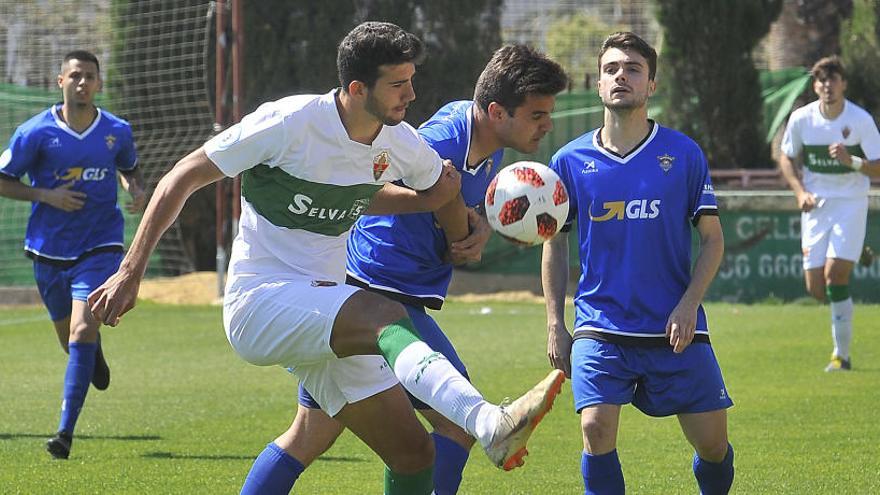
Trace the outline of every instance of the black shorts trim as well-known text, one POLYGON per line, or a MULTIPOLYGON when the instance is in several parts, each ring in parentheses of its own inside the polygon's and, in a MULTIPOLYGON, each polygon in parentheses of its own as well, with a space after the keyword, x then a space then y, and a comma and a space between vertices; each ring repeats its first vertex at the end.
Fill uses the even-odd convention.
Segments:
MULTIPOLYGON (((614 344, 641 347, 671 347, 667 338, 664 334, 656 337, 640 337, 624 336, 593 330, 583 330, 577 331, 573 337, 574 340, 589 338, 595 340, 614 344)), ((703 343, 710 344, 710 340, 708 334, 695 334, 692 343, 703 343)))
POLYGON ((123 253, 124 251, 123 246, 113 245, 108 246, 102 246, 85 252, 75 259, 71 260, 61 260, 44 257, 29 251, 25 251, 25 255, 36 262, 64 269, 70 268, 87 258, 98 254, 107 253, 123 253))
POLYGON ((440 310, 443 304, 443 300, 436 298, 418 297, 401 293, 379 289, 368 284, 347 274, 346 277, 346 284, 357 287, 375 293, 382 295, 393 300, 410 306, 440 310))

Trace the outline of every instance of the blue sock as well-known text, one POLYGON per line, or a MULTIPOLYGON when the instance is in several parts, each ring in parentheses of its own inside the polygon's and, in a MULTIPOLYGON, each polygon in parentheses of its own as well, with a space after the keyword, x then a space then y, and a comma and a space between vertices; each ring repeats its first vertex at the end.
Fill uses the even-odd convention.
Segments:
POLYGON ((449 438, 436 433, 432 433, 436 453, 433 478, 435 495, 455 495, 460 485, 464 468, 469 456, 469 451, 449 438))
POLYGON ((622 472, 616 449, 606 454, 598 455, 590 455, 585 450, 582 454, 581 468, 585 487, 585 495, 621 495, 625 493, 625 486, 623 472, 622 472))
POLYGON ((298 477, 305 469, 302 463, 290 455, 283 449, 271 441, 256 459, 243 485, 240 494, 245 495, 268 495, 280 494, 287 495, 291 490, 298 477))
POLYGON ((734 451, 732 445, 728 444, 728 451, 723 461, 718 464, 701 459, 695 452, 693 464, 693 471, 696 478, 702 495, 726 495, 729 491, 734 478, 734 451))
POLYGON ((69 344, 69 357, 64 382, 61 416, 58 430, 73 434, 76 423, 84 402, 93 373, 95 364, 95 358, 97 347, 97 343, 89 343, 75 342, 69 344))

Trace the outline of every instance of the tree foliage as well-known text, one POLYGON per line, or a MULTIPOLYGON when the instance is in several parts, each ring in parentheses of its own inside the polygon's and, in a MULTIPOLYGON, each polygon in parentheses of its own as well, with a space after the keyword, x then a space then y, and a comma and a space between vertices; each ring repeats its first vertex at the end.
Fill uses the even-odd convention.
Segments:
POLYGON ((752 51, 768 32, 770 25, 780 13, 783 0, 740 0, 733 2, 726 0, 657 0, 656 5, 657 18, 664 30, 664 44, 659 65, 659 83, 668 90, 669 102, 666 114, 672 125, 694 138, 703 147, 711 166, 719 168, 750 168, 767 166, 770 162, 769 147, 761 135, 761 98, 758 74, 752 59, 752 51))
POLYGON ((847 97, 867 110, 877 118, 880 114, 880 24, 878 20, 880 16, 880 0, 855 0, 854 10, 851 18, 843 23, 840 42, 842 54, 847 70, 847 97))
POLYGON ((381 20, 395 23, 419 36, 426 44, 427 58, 418 70, 415 83, 417 98, 408 111, 407 121, 419 123, 449 99, 471 97, 475 80, 494 50, 501 44, 499 24, 503 0, 334 0, 291 2, 284 0, 263 0, 248 3, 245 11, 246 47, 246 109, 251 110, 261 102, 296 93, 322 93, 338 85, 335 62, 337 44, 352 27, 365 20, 381 20))
POLYGON ((803 23, 808 32, 809 39, 814 41, 811 45, 812 49, 807 55, 807 60, 814 62, 825 56, 833 54, 839 54, 841 49, 841 21, 851 16, 853 9, 853 0, 797 0, 797 7, 796 14, 799 21, 803 23))
POLYGON ((583 85, 585 90, 595 90, 595 85, 591 82, 597 80, 598 71, 596 55, 603 40, 611 33, 625 30, 623 26, 608 24, 601 17, 582 11, 563 14, 552 22, 547 30, 546 40, 547 54, 562 65, 571 78, 574 84, 583 85), (584 82, 591 81, 590 85, 584 82))

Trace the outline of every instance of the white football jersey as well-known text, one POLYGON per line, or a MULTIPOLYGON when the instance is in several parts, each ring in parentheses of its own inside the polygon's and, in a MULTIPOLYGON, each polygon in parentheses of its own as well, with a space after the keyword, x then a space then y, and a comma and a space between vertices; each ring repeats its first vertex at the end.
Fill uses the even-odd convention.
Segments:
POLYGON ((206 143, 203 150, 224 174, 231 177, 242 174, 241 214, 239 231, 233 243, 229 272, 229 285, 238 277, 271 274, 297 274, 340 283, 345 281, 346 245, 349 231, 354 222, 367 208, 373 195, 386 183, 399 180, 415 190, 424 190, 437 183, 442 167, 441 159, 419 136, 415 129, 404 122, 394 126, 384 126, 370 146, 350 140, 338 113, 334 90, 324 95, 298 95, 263 104, 257 110, 206 143))
POLYGON ((827 119, 822 115, 818 100, 793 111, 785 131, 781 147, 783 153, 792 159, 803 155, 803 182, 806 190, 820 197, 855 197, 867 195, 871 183, 867 176, 844 165, 829 155, 829 145, 840 142, 846 146, 851 155, 859 156, 867 160, 875 160, 880 158, 880 134, 874 121, 870 114, 860 107, 846 100, 841 114, 833 120, 827 119))

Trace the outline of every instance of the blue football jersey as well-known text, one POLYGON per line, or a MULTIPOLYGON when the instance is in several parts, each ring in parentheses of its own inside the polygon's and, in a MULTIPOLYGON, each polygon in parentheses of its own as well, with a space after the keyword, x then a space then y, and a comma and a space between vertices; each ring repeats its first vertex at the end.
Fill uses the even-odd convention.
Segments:
MULTIPOLYGON (((717 205, 704 154, 696 143, 681 133, 652 123, 652 130, 643 142, 626 156, 620 156, 601 146, 599 130, 589 132, 564 146, 552 158, 550 165, 560 176, 568 190, 570 198, 569 223, 577 222, 581 275, 575 297, 575 338, 588 337, 616 343, 651 345, 663 344, 667 319, 686 290, 691 279, 691 224, 695 225, 702 215, 717 215, 717 205)), ((708 341, 708 328, 704 311, 701 305, 698 310, 695 341, 708 341)))
MULTIPOLYGON (((452 275, 452 265, 443 260, 447 247, 446 237, 431 213, 379 216, 362 216, 354 225, 348 242, 347 273, 350 283, 382 292, 395 299, 408 303, 438 309, 442 306, 452 275)), ((419 128, 420 136, 444 159, 449 159, 461 173, 461 191, 466 205, 472 208, 482 204, 487 187, 494 177, 504 151, 500 149, 475 167, 466 167, 473 121, 472 101, 457 101, 446 104, 419 128)))
POLYGON ((33 255, 57 261, 70 261, 91 250, 111 246, 123 247, 123 217, 117 205, 117 171, 132 171, 136 166, 136 152, 129 123, 99 108, 97 116, 91 126, 80 134, 70 128, 61 117, 61 105, 57 104, 33 117, 17 128, 10 140, 9 147, 0 156, 0 175, 17 180, 27 173, 32 187, 52 189, 71 182, 72 190, 84 192, 87 196, 83 208, 72 212, 66 212, 44 203, 34 201, 26 232, 24 249, 33 255))

